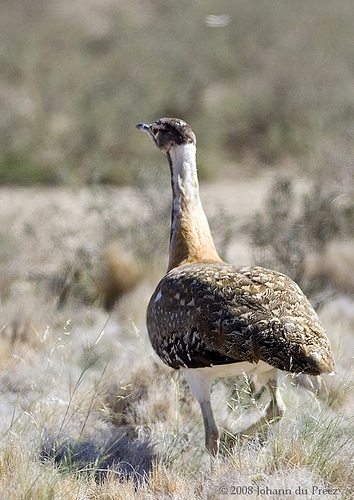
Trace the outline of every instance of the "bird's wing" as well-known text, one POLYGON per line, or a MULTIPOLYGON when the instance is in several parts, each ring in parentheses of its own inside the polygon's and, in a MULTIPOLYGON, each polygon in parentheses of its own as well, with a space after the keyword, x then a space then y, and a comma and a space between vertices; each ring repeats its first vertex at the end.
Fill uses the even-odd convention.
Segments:
POLYGON ((149 304, 147 318, 149 332, 153 347, 162 359, 172 367, 186 366, 190 368, 247 361, 255 363, 262 360, 274 366, 284 370, 317 374, 325 370, 325 365, 331 365, 331 354, 328 340, 315 312, 298 286, 288 277, 276 272, 256 267, 236 268, 230 265, 204 263, 180 266, 172 271, 161 280, 149 304))

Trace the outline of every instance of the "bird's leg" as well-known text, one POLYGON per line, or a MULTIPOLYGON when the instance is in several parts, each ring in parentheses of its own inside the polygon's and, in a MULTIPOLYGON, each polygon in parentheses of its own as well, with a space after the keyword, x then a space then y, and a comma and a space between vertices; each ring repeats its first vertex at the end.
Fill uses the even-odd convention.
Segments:
POLYGON ((205 442, 206 448, 212 457, 216 457, 219 449, 219 432, 216 424, 214 418, 210 400, 210 394, 213 376, 210 372, 204 372, 198 369, 182 369, 188 384, 192 393, 199 403, 202 412, 205 430, 205 442))
POLYGON ((271 380, 266 384, 269 390, 271 395, 271 400, 266 409, 265 415, 264 417, 268 423, 275 423, 279 421, 283 416, 285 412, 285 405, 281 397, 278 385, 276 380, 271 380))
POLYGON ((282 399, 277 383, 276 379, 267 381, 267 386, 270 392, 271 396, 271 400, 266 409, 263 416, 257 421, 239 434, 243 436, 251 436, 259 432, 263 432, 267 428, 269 428, 269 425, 277 422, 281 419, 285 412, 285 405, 282 399))
POLYGON ((205 444, 206 448, 212 457, 216 457, 218 453, 219 447, 219 431, 215 422, 212 409, 210 399, 199 404, 201 408, 204 423, 205 431, 205 444))

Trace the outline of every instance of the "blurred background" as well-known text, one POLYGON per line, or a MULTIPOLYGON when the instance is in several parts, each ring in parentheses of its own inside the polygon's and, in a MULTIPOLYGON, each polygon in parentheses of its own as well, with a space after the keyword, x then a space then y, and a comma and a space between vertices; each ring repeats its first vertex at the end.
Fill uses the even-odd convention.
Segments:
POLYGON ((78 275, 71 268, 97 270, 104 250, 117 237, 140 260, 166 263, 170 194, 164 156, 135 127, 138 122, 151 122, 163 116, 179 117, 190 123, 198 138, 198 175, 210 187, 201 191, 218 246, 224 258, 243 264, 249 262, 275 267, 295 278, 309 295, 319 288, 320 297, 314 297, 315 304, 338 288, 352 294, 354 288, 354 66, 352 44, 354 13, 351 0, 238 1, 3 0, 0 17, 0 184, 3 187, 2 259, 6 264, 18 251, 19 239, 29 238, 25 272, 64 267, 72 280, 78 275), (81 242, 78 232, 93 219, 91 235, 81 242), (66 227, 55 227, 67 215, 66 227), (17 191, 22 186, 38 189, 17 191), (29 246, 35 250, 29 259, 29 246))
POLYGON ((96 183, 130 184, 136 182, 142 162, 164 161, 134 130, 135 123, 153 121, 163 116, 181 117, 191 124, 198 136, 200 173, 201 177, 231 175, 236 164, 247 161, 258 168, 296 163, 307 175, 318 169, 341 171, 352 156, 354 100, 352 31, 354 14, 351 0, 271 1, 241 0, 204 1, 191 4, 187 1, 143 0, 122 1, 118 0, 3 0, 1 6, 0 33, 0 180, 2 184, 45 185, 96 183))

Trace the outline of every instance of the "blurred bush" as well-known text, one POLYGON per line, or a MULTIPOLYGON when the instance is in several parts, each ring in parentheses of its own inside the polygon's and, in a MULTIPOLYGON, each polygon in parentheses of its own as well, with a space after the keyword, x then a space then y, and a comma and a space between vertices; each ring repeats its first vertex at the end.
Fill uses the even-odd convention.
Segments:
POLYGON ((276 178, 269 191, 263 210, 254 216, 247 228, 255 253, 256 264, 276 269, 288 275, 295 280, 318 307, 330 296, 338 292, 353 293, 354 274, 352 265, 354 261, 353 239, 354 231, 354 197, 345 197, 336 185, 316 181, 310 186, 308 192, 300 196, 296 195, 293 181, 286 178, 276 178), (333 260, 333 249, 337 251, 333 260))
POLYGON ((324 140, 334 143, 352 138, 353 102, 352 30, 354 15, 351 0, 311 0, 258 2, 254 0, 224 0, 216 6, 211 0, 199 3, 152 0, 148 2, 98 1, 94 2, 55 0, 13 0, 2 2, 0 20, 0 106, 0 183, 12 184, 65 183, 106 183, 125 184, 135 182, 140 173, 142 155, 149 156, 151 163, 164 161, 133 129, 136 123, 170 115, 182 117, 191 123, 199 137, 199 162, 201 175, 214 174, 213 165, 233 162, 250 156, 262 164, 276 164, 290 156, 306 155, 324 140), (210 23, 210 15, 221 15, 226 23, 210 23))

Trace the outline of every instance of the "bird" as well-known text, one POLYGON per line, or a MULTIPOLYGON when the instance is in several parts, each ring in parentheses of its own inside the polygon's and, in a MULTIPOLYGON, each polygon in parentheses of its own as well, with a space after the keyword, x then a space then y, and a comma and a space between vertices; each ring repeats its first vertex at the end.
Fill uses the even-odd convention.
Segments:
POLYGON ((190 126, 183 120, 176 118, 162 118, 151 124, 139 123, 137 128, 147 133, 158 148, 166 155, 170 169, 172 190, 172 210, 168 265, 167 271, 158 284, 148 304, 146 316, 147 328, 152 347, 164 363, 182 372, 193 395, 200 405, 205 431, 205 448, 212 458, 218 457, 220 438, 220 433, 214 417, 211 403, 211 386, 214 379, 242 375, 252 376, 257 375, 258 382, 269 389, 270 401, 259 420, 247 428, 242 434, 250 435, 280 420, 286 409, 277 383, 279 371, 301 374, 319 375, 326 372, 333 372, 335 364, 329 340, 317 314, 300 288, 292 279, 282 273, 257 266, 244 266, 238 267, 223 261, 217 252, 200 198, 196 159, 196 137, 190 126))

